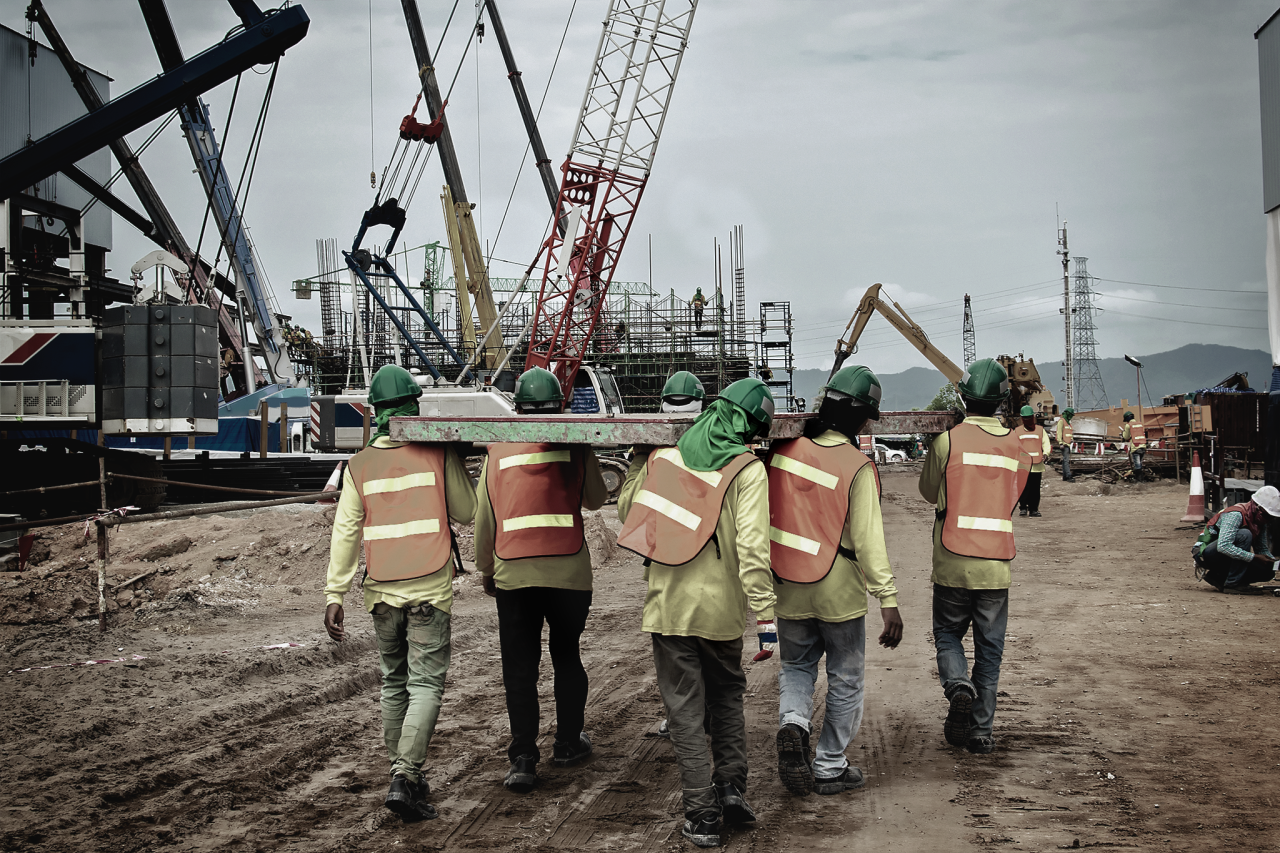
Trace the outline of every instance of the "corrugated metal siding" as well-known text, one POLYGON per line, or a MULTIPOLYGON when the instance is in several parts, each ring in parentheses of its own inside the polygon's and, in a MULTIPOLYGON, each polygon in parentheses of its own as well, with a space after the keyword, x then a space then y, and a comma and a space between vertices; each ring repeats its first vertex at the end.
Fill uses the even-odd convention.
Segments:
POLYGON ((1266 428, 1269 402, 1269 395, 1264 393, 1205 393, 1202 400, 1212 405, 1213 426, 1221 445, 1228 448, 1248 448, 1252 459, 1261 460, 1265 451, 1266 428))
MULTIPOLYGON (((0 26, 0 156, 5 156, 25 145, 28 137, 38 139, 85 113, 85 108, 60 61, 52 50, 38 44, 34 67, 28 61, 28 43, 25 34, 0 26)), ((69 180, 56 175, 39 183, 40 196, 71 207, 83 208, 91 198, 88 193, 69 180)), ((112 214, 103 206, 97 203, 85 217, 85 230, 88 243, 110 249, 112 245, 112 214)), ((113 169, 113 159, 108 148, 104 147, 79 162, 80 168, 103 184, 109 179, 113 169)), ((86 68, 93 85, 106 100, 110 98, 108 77, 86 68)))

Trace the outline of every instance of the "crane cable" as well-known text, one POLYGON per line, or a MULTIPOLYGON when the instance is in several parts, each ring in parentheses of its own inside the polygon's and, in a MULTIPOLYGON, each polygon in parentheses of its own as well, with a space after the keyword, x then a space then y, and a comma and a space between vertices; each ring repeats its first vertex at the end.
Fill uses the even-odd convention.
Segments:
POLYGON ((207 205, 202 220, 202 224, 195 253, 196 258, 200 257, 204 237, 213 201, 213 183, 222 171, 223 160, 236 107, 242 74, 237 74, 226 125, 224 129, 222 144, 219 149, 219 155, 213 169, 213 173, 209 188, 207 205))

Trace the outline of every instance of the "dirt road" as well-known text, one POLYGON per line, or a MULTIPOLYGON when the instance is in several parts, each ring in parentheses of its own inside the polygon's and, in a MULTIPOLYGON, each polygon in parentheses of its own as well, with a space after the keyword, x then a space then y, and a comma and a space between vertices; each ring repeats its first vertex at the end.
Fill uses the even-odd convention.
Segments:
MULTIPOLYGON (((507 735, 493 605, 469 576, 456 582, 453 665, 427 772, 440 820, 406 827, 380 806, 386 783, 371 623, 349 595, 347 643, 325 640, 320 622, 329 510, 290 510, 205 520, 182 550, 176 522, 130 526, 113 545, 117 580, 162 567, 113 617, 120 622, 102 637, 90 618, 87 549, 75 548, 75 533, 52 534, 49 561, 0 583, 0 692, 6 712, 0 720, 0 848, 18 850, 564 850, 675 851, 685 846, 678 835, 679 787, 670 745, 653 735, 664 712, 654 683, 648 637, 638 631, 644 588, 637 559, 620 552, 598 568, 594 606, 584 642, 591 686, 588 722, 597 756, 580 769, 541 768, 542 784, 525 797, 501 789, 507 735), (120 662, 9 672, 27 667, 121 658, 120 662)), ((749 664, 750 799, 761 817, 756 829, 732 833, 725 846, 742 851, 1003 849, 1263 850, 1280 847, 1276 826, 1278 598, 1224 596, 1192 578, 1187 550, 1195 532, 1175 529, 1186 504, 1185 486, 1111 487, 1046 480, 1043 519, 1015 519, 1019 548, 993 755, 979 757, 945 746, 940 730, 946 707, 937 684, 930 637, 929 508, 918 499, 912 470, 886 466, 884 512, 906 627, 904 643, 891 653, 869 643, 867 715, 849 754, 870 779, 864 790, 835 797, 791 798, 775 777, 776 663, 749 664)))

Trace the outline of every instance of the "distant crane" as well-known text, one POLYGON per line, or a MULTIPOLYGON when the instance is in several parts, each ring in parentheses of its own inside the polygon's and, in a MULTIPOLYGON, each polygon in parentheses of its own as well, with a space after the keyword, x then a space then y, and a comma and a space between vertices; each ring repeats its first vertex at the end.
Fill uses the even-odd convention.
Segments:
POLYGON ((970 295, 966 293, 964 297, 963 331, 962 330, 964 355, 963 360, 966 370, 976 359, 976 337, 971 305, 970 295))
POLYGON ((556 223, 568 223, 563 234, 555 227, 541 249, 545 256, 541 287, 532 320, 526 367, 540 366, 554 371, 568 399, 572 396, 575 379, 594 332, 635 213, 646 186, 697 5, 697 0, 611 0, 568 156, 562 168, 563 175, 556 206, 556 223))

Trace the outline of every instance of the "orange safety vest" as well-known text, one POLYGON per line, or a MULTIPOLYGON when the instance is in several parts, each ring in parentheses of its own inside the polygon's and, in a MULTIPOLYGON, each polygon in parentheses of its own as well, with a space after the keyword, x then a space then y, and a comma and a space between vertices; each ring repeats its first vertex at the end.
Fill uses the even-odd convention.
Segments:
POLYGON ((1250 501, 1226 507, 1214 515, 1206 524, 1206 530, 1217 527, 1220 519, 1225 514, 1231 512, 1239 512, 1242 516, 1241 526, 1250 531, 1256 539, 1261 535, 1261 525, 1257 523, 1256 518, 1251 520, 1251 515, 1248 509, 1250 501))
POLYGON ((1028 432, 1020 425, 1014 430, 1022 444, 1021 448, 1030 456, 1030 464, 1035 465, 1043 462, 1043 442, 1044 430, 1042 426, 1038 425, 1028 432))
POLYGON ((1002 561, 1012 560, 1016 554, 1011 516, 1029 475, 1029 456, 1021 446, 1021 442, 1011 431, 1002 436, 991 434, 973 424, 961 423, 949 431, 950 447, 945 473, 947 507, 939 515, 943 522, 941 538, 944 549, 961 556, 1002 561))
POLYGON ((1135 421, 1129 424, 1130 432, 1130 440, 1132 449, 1140 449, 1145 448, 1147 444, 1147 440, 1145 432, 1145 425, 1135 421))
POLYGON ((720 469, 712 472, 694 471, 685 464, 677 447, 656 450, 649 456, 647 476, 635 496, 626 521, 618 537, 618 545, 663 565, 678 566, 692 561, 714 535, 727 490, 737 475, 757 458, 750 452, 741 453, 720 469))
POLYGON ((585 463, 581 450, 569 446, 544 443, 495 443, 488 446, 487 489, 497 525, 494 553, 503 560, 575 555, 582 549, 585 541, 581 505, 585 481, 585 463))
POLYGON ((379 582, 400 581, 423 577, 438 571, 449 563, 452 537, 448 521, 445 487, 445 450, 438 445, 409 444, 393 448, 367 447, 351 458, 348 468, 364 509, 363 535, 367 576, 379 582))
POLYGON ((1061 444, 1070 445, 1073 440, 1073 430, 1069 422, 1062 420, 1062 439, 1061 444))
POLYGON ((855 555, 840 548, 849 510, 849 493, 854 477, 866 465, 871 464, 879 490, 878 471, 866 454, 846 443, 824 448, 806 437, 774 444, 768 460, 771 564, 774 573, 783 580, 799 583, 814 583, 823 579, 830 571, 841 552, 852 561, 855 555))
POLYGON ((871 455, 874 451, 874 441, 872 435, 858 435, 858 449, 862 451, 864 454, 871 455))

